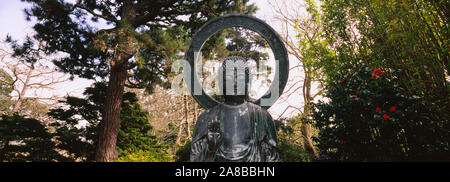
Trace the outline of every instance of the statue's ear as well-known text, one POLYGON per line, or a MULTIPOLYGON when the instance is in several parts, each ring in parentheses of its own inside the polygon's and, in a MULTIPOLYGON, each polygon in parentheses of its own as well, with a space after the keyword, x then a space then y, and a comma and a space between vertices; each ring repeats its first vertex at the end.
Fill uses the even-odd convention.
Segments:
POLYGON ((224 79, 224 70, 222 66, 220 66, 218 72, 217 77, 218 75, 217 80, 217 81, 219 92, 220 95, 224 95, 225 91, 224 92, 225 87, 224 82, 225 84, 224 79))
POLYGON ((252 76, 250 73, 251 73, 250 70, 250 68, 246 68, 245 73, 246 71, 245 84, 246 82, 245 89, 246 99, 249 100, 249 96, 251 88, 251 84, 252 76))

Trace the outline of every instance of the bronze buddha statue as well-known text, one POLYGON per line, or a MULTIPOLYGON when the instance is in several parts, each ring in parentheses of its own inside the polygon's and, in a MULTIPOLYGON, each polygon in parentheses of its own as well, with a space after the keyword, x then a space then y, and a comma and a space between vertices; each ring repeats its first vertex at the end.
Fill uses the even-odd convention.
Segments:
POLYGON ((191 148, 191 153, 190 160, 193 162, 267 162, 278 161, 279 157, 277 149, 277 140, 275 127, 271 115, 263 108, 247 100, 250 86, 250 75, 249 68, 245 63, 244 57, 232 56, 225 59, 219 72, 219 86, 224 102, 208 109, 199 116, 195 128, 191 148))

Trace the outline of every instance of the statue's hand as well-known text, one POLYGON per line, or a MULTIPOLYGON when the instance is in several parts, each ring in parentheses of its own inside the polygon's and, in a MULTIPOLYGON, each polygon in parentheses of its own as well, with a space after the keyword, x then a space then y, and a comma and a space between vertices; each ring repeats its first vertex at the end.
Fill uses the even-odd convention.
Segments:
POLYGON ((222 136, 220 128, 220 120, 213 120, 208 122, 208 132, 207 136, 208 140, 208 148, 211 150, 216 150, 221 140, 222 136))

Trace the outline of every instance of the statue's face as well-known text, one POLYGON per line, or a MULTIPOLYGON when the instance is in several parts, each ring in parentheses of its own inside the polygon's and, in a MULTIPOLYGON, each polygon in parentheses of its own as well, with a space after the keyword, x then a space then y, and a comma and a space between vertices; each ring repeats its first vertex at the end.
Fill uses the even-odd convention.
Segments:
POLYGON ((233 56, 226 59, 225 60, 222 66, 221 73, 222 71, 222 80, 219 76, 219 86, 221 89, 221 93, 226 96, 245 96, 248 94, 249 82, 249 69, 243 58, 235 56, 233 56))

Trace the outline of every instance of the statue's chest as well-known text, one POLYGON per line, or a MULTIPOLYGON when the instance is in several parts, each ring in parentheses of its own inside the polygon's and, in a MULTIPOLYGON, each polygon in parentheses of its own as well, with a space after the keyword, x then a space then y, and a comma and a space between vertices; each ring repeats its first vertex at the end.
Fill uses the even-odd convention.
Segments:
POLYGON ((250 114, 247 107, 240 107, 238 108, 228 108, 223 110, 220 116, 221 125, 221 129, 223 136, 222 143, 223 147, 228 148, 235 147, 241 145, 247 145, 252 138, 253 130, 253 125, 250 118, 250 114))

